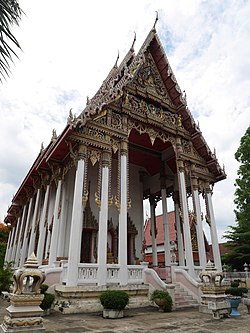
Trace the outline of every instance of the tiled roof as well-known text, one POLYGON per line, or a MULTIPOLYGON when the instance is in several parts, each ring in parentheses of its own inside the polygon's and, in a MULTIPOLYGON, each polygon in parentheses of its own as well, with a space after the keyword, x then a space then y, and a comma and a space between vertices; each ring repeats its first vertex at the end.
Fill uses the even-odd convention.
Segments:
MULTIPOLYGON (((164 244, 164 238, 163 219, 163 215, 158 215, 160 216, 156 216, 156 221, 157 235, 156 239, 158 245, 164 244)), ((175 214, 173 210, 172 212, 168 212, 168 221, 170 237, 170 241, 174 240, 175 242, 176 240, 175 221, 175 214)), ((144 233, 147 247, 152 245, 152 241, 150 233, 150 219, 148 218, 145 223, 144 229, 144 233)))

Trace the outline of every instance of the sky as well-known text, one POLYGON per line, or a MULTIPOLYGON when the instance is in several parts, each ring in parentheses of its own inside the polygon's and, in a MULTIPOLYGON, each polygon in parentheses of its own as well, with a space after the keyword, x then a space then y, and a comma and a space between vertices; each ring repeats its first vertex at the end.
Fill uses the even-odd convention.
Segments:
POLYGON ((4 219, 8 208, 14 195, 38 154, 42 143, 46 146, 50 142, 53 128, 59 135, 65 126, 70 108, 77 115, 85 108, 87 97, 93 96, 115 62, 119 50, 120 62, 132 44, 136 32, 135 52, 139 49, 154 23, 157 10, 159 18, 156 28, 173 71, 182 90, 186 92, 188 106, 194 118, 198 122, 204 137, 212 151, 215 147, 219 163, 226 166, 227 179, 215 184, 213 195, 214 208, 219 240, 225 241, 222 236, 229 225, 234 225, 234 184, 239 165, 233 157, 250 122, 250 1, 234 0, 159 0, 149 1, 93 0, 89 1, 79 0, 19 0, 20 6, 25 13, 19 26, 12 30, 23 50, 17 52, 19 57, 11 67, 12 73, 8 79, 0 85, 0 221, 4 219))

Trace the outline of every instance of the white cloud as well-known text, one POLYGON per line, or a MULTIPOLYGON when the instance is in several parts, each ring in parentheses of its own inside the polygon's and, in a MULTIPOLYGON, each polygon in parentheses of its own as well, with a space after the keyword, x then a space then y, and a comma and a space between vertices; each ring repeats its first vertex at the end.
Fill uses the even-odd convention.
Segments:
POLYGON ((12 69, 13 75, 1 86, 0 109, 1 120, 0 149, 1 162, 0 167, 0 220, 5 213, 12 197, 39 151, 41 142, 49 143, 53 127, 59 134, 65 125, 69 109, 73 107, 73 113, 79 113, 85 106, 87 95, 92 96, 105 78, 116 59, 118 48, 121 60, 132 44, 135 30, 137 34, 136 49, 140 47, 147 34, 153 25, 155 17, 155 9, 160 13, 157 28, 170 62, 181 88, 186 91, 190 110, 199 122, 201 130, 211 149, 216 148, 218 161, 225 164, 228 179, 215 185, 214 196, 215 211, 220 235, 234 221, 233 206, 234 181, 238 165, 234 159, 234 154, 250 120, 250 47, 248 42, 250 37, 250 3, 246 1, 188 1, 160 0, 152 2, 147 0, 139 1, 96 1, 36 0, 20 0, 20 5, 26 14, 23 18, 19 27, 15 29, 15 34, 24 51, 18 53, 20 60, 16 60, 12 69))

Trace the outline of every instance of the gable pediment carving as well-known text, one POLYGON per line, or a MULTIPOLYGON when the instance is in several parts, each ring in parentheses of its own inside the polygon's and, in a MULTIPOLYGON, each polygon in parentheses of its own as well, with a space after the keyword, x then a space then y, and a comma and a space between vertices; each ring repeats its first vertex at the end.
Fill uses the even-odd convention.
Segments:
POLYGON ((158 70, 154 61, 150 53, 148 51, 145 55, 145 62, 140 67, 132 82, 128 85, 138 91, 138 89, 145 94, 163 101, 167 104, 172 108, 174 108, 174 105, 171 100, 158 70))

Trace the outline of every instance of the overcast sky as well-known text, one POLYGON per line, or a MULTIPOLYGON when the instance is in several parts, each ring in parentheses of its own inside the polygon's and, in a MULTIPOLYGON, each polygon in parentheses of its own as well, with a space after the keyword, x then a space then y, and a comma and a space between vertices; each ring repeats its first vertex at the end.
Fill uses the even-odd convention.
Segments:
POLYGON ((138 50, 154 23, 156 9, 159 14, 157 30, 171 65, 181 89, 186 91, 188 105, 206 140, 211 149, 215 147, 218 160, 221 165, 225 164, 227 179, 215 185, 213 199, 219 237, 220 239, 227 227, 234 223, 234 186, 238 165, 234 158, 241 136, 245 133, 250 121, 250 1, 237 0, 233 1, 213 0, 207 1, 183 0, 125 1, 41 0, 20 0, 20 5, 25 13, 19 27, 14 29, 14 33, 22 47, 23 52, 18 52, 19 60, 15 60, 10 78, 0 86, 0 220, 3 220, 12 198, 40 150, 41 142, 46 146, 50 141, 53 127, 60 133, 65 126, 69 110, 73 108, 74 113, 79 114, 85 106, 87 96, 92 97, 115 62, 119 50, 121 60, 132 44, 135 30, 137 38, 134 50, 138 50))

